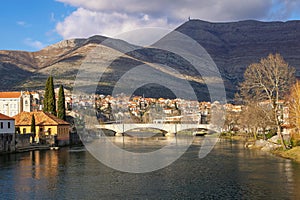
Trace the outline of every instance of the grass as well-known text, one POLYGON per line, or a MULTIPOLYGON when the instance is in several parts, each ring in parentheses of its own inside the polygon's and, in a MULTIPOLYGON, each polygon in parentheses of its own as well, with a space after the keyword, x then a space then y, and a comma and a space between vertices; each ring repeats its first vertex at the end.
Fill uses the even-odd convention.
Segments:
POLYGON ((293 147, 292 149, 286 150, 277 150, 273 152, 275 154, 281 156, 281 157, 290 159, 300 163, 300 146, 296 146, 298 147, 293 147))

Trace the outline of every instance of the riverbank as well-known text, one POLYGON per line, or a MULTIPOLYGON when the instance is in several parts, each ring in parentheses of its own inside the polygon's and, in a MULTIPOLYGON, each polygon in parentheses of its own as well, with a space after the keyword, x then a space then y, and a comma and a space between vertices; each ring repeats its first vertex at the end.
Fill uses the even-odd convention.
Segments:
POLYGON ((16 148, 15 154, 16 153, 25 152, 39 150, 50 150, 50 146, 48 145, 32 145, 23 147, 16 148))
POLYGON ((292 160, 300 163, 300 146, 296 146, 298 147, 293 147, 292 149, 286 150, 282 150, 280 149, 272 151, 272 153, 281 157, 285 158, 290 159, 292 160))
POLYGON ((219 138, 230 140, 245 142, 245 143, 248 142, 254 142, 256 141, 252 138, 247 137, 243 136, 236 135, 234 136, 222 136, 219 138))
MULTIPOLYGON (((294 147, 292 149, 284 150, 281 148, 277 148, 273 149, 269 148, 264 148, 265 146, 265 144, 261 144, 260 140, 255 140, 252 138, 245 137, 241 136, 221 136, 222 139, 233 140, 237 141, 244 142, 245 149, 246 148, 262 151, 267 151, 273 154, 273 155, 288 159, 292 160, 296 162, 300 163, 300 146, 294 147)), ((273 143, 268 143, 271 144, 273 143)))

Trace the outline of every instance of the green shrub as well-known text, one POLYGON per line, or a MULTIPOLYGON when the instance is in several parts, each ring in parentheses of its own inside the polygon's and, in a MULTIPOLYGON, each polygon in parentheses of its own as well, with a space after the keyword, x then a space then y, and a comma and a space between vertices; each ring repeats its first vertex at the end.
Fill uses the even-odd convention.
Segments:
POLYGON ((300 139, 298 139, 292 138, 291 140, 291 144, 293 147, 300 146, 300 139))
POLYGON ((277 134, 276 130, 272 129, 274 130, 269 130, 266 135, 266 139, 270 139, 271 138, 277 134))

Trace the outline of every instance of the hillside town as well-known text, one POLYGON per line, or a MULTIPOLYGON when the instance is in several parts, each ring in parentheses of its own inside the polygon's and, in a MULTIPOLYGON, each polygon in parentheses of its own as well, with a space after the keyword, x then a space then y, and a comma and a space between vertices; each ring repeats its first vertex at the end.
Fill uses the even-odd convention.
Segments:
POLYGON ((55 88, 52 75, 48 77, 45 86, 45 90, 27 91, 6 91, 0 92, 0 117, 1 123, 0 152, 5 153, 31 150, 44 148, 49 149, 83 143, 99 137, 98 128, 112 131, 111 136, 124 136, 129 129, 124 130, 125 124, 139 124, 152 125, 147 129, 155 127, 162 132, 168 132, 162 136, 174 136, 187 133, 191 129, 193 136, 217 133, 226 138, 240 137, 244 139, 246 148, 259 148, 266 151, 273 151, 280 148, 287 150, 300 145, 299 131, 300 127, 299 119, 300 107, 297 107, 299 99, 300 83, 295 80, 294 72, 279 54, 271 54, 266 58, 261 60, 261 62, 250 65, 245 73, 245 81, 241 84, 234 103, 216 101, 212 102, 177 98, 172 99, 166 98, 154 98, 142 96, 121 94, 113 95, 74 93, 61 85, 55 88), (123 131, 107 128, 109 124, 119 124, 123 125, 123 131), (177 129, 178 124, 194 124, 193 128, 188 128, 177 129), (90 132, 89 121, 97 122, 91 126, 97 126, 96 132, 90 132), (162 124, 169 127, 174 125, 175 129, 163 130, 159 128, 162 124), (267 73, 263 76, 253 76, 253 73, 267 73), (281 64, 270 70, 274 62, 281 64), (273 74, 272 70, 281 70, 280 74, 273 74), (266 71, 260 71, 264 66, 266 71), (219 127, 214 131, 212 127, 219 127), (278 84, 273 80, 279 80, 278 84), (205 127, 200 125, 209 125, 205 127))
MULTIPOLYGON (((113 97, 109 95, 89 95, 73 96, 69 90, 64 89, 65 97, 65 104, 66 113, 69 119, 80 115, 79 110, 84 110, 88 108, 94 108, 96 117, 99 123, 187 123, 209 124, 211 121, 211 110, 216 107, 224 110, 226 114, 222 131, 225 133, 233 133, 251 132, 251 127, 242 125, 237 121, 241 118, 241 114, 248 108, 242 105, 236 105, 228 103, 222 104, 219 102, 201 102, 182 99, 149 98, 140 96, 129 97, 123 94, 113 97)), ((65 121, 52 114, 43 111, 44 91, 22 91, 0 92, 0 113, 1 129, 0 152, 12 152, 22 148, 37 144, 48 145, 57 145, 62 146, 70 144, 70 138, 75 128, 74 121, 65 121), (32 116, 35 116, 35 133, 31 131, 32 121, 32 116)), ((280 117, 282 117, 284 134, 289 135, 289 130, 287 121, 288 117, 288 107, 281 101, 280 117)), ((264 134, 271 131, 275 127, 269 126, 264 130, 264 134)), ((58 87, 55 91, 56 104, 58 100, 58 87)), ((260 102, 265 108, 269 107, 268 102, 260 102)), ((261 126, 259 133, 263 134, 261 126)))

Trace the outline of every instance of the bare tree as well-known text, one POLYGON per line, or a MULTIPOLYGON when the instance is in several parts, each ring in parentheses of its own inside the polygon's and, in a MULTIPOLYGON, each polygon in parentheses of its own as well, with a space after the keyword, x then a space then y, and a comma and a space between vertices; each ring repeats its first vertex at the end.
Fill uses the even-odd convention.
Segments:
POLYGON ((240 116, 241 125, 245 128, 247 129, 247 131, 253 135, 254 139, 257 139, 257 137, 260 130, 263 134, 264 139, 266 139, 265 134, 265 133, 268 128, 271 129, 275 127, 273 113, 270 106, 269 106, 255 102, 249 102, 248 101, 247 106, 245 106, 240 116))
POLYGON ((226 111, 225 119, 224 124, 224 128, 227 132, 231 131, 229 132, 235 131, 235 129, 238 125, 238 122, 240 117, 240 113, 239 113, 232 111, 226 111))
POLYGON ((289 98, 289 124, 294 127, 297 134, 299 134, 300 130, 300 82, 298 81, 292 86, 289 98))
POLYGON ((272 111, 272 107, 266 106, 259 104, 255 106, 256 111, 255 112, 255 119, 256 119, 258 123, 259 129, 261 129, 263 134, 264 139, 266 140, 266 130, 269 129, 274 129, 274 126, 276 129, 276 124, 275 124, 273 119, 275 118, 274 115, 274 113, 272 111))
POLYGON ((289 90, 289 89, 294 82, 295 78, 294 74, 295 72, 294 68, 290 67, 279 54, 271 54, 266 58, 264 58, 258 63, 251 64, 246 70, 244 74, 244 82, 240 84, 240 94, 246 104, 250 102, 258 102, 267 101, 271 107, 271 111, 273 112, 273 120, 276 125, 277 129, 277 133, 281 141, 282 146, 286 149, 281 129, 282 121, 278 115, 280 111, 279 104, 279 100, 282 100, 289 90))

